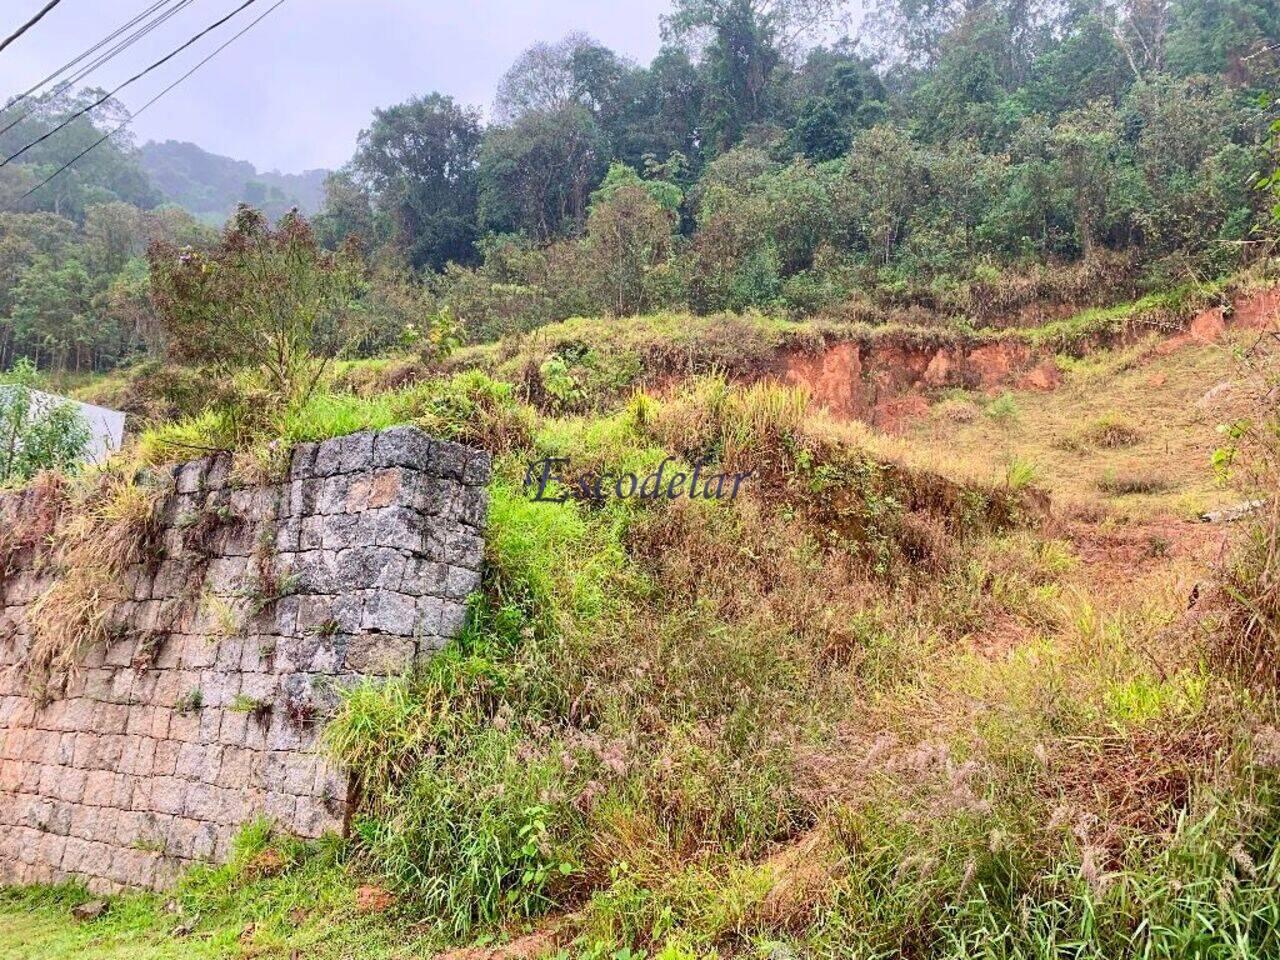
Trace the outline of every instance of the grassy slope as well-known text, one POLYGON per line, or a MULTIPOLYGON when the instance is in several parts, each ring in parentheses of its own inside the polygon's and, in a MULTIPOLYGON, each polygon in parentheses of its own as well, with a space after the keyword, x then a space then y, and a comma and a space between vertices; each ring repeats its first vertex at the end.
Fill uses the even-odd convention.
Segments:
POLYGON ((26 894, 0 896, 0 957, 4 960, 60 960, 90 956, 107 960, 198 960, 239 956, 290 957, 296 949, 308 957, 331 958, 357 956, 379 960, 422 955, 431 951, 399 923, 380 917, 357 917, 353 908, 355 886, 341 887, 341 878, 325 877, 323 883, 342 895, 317 900, 310 891, 236 890, 234 904, 204 913, 191 906, 182 915, 166 911, 163 899, 153 897, 115 898, 110 913, 94 922, 71 921, 69 909, 90 898, 76 889, 31 892, 26 894), (190 931, 184 927, 195 918, 190 931))
POLYGON ((1093 355, 1089 360, 1071 364, 1062 386, 1052 392, 1012 391, 994 403, 988 397, 955 394, 907 430, 903 452, 911 463, 934 466, 959 475, 1001 476, 1015 459, 1034 468, 1034 482, 1048 490, 1059 504, 1101 502, 1123 514, 1149 515, 1164 510, 1187 518, 1240 496, 1218 485, 1208 465, 1222 439, 1216 427, 1242 414, 1240 399, 1229 387, 1238 370, 1228 343, 1188 346, 1162 357, 1152 342, 1136 346, 1093 355), (1105 489, 1108 478, 1150 477, 1158 488, 1154 493, 1112 494, 1105 489))
MULTIPOLYGON (((68 892, 33 891, 0 898, 0 957, 113 956, 424 956, 446 943, 519 936, 555 898, 571 912, 563 939, 570 954, 596 958, 626 944, 680 958, 712 953, 761 954, 780 941, 821 956, 1055 956, 1073 941, 1094 957, 1273 956, 1280 881, 1272 766, 1252 740, 1277 720, 1269 703, 1254 703, 1207 657, 1202 630, 1184 619, 1189 594, 1218 548, 1219 531, 1177 519, 1239 493, 1216 489, 1206 461, 1232 405, 1202 411, 1194 402, 1237 370, 1221 347, 1192 347, 1162 357, 1142 345, 1080 361, 1056 393, 949 398, 901 439, 794 413, 785 392, 729 390, 701 381, 666 403, 647 399, 586 417, 535 415, 468 378, 360 399, 328 397, 286 429, 299 438, 416 418, 429 428, 515 451, 498 459, 490 563, 497 572, 479 626, 390 701, 371 693, 339 729, 338 745, 359 764, 413 756, 412 743, 446 745, 409 785, 390 786, 359 869, 310 853, 276 879, 246 880, 245 859, 184 885, 174 915, 155 897, 122 898, 104 919, 80 926, 67 920, 68 892), (518 494, 520 466, 530 450, 607 464, 651 465, 664 453, 703 449, 755 463, 777 457, 785 496, 746 498, 737 511, 529 506, 518 494), (1011 462, 1035 464, 1036 483, 1066 502, 1107 507, 1046 527, 943 529, 940 515, 904 504, 916 495, 862 462, 831 454, 830 446, 895 455, 911 466, 1004 485, 1011 462), (495 889, 466 876, 470 864, 520 871, 567 863, 570 875, 495 889), (357 916, 355 887, 370 880, 399 889, 405 914, 357 916), (1159 494, 1109 495, 1097 480, 1139 470, 1167 478, 1159 494), (1102 419, 1133 432, 1120 447, 1095 442, 1102 419), (370 717, 387 739, 373 745, 351 732, 370 717), (537 806, 536 851, 522 853, 530 805, 537 806), (175 939, 170 931, 195 916, 194 932, 175 939)), ((601 397, 635 373, 628 354, 657 350, 676 322, 669 317, 602 352, 601 397)), ((773 348, 779 329, 762 324, 760 344, 732 337, 707 349, 717 360, 773 348)), ((527 343, 484 364, 511 378, 543 347, 527 343)), ((207 422, 168 431, 177 438, 215 428, 207 422)), ((583 320, 570 339, 602 331, 583 320)))

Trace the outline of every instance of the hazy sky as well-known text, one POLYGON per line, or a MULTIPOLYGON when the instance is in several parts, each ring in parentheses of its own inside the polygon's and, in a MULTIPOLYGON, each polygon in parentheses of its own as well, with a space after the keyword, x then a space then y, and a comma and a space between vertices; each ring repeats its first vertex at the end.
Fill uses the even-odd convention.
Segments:
MULTIPOLYGON (((646 63, 659 48, 659 16, 670 7, 667 0, 379 0, 290 0, 140 116, 132 126, 138 138, 190 140, 209 150, 287 172, 341 165, 351 156, 358 131, 367 126, 373 108, 392 104, 437 89, 467 104, 489 108, 497 82, 512 60, 533 41, 557 39, 572 30, 583 30, 616 51, 646 63)), ((64 0, 37 25, 0 54, 0 95, 6 100, 72 59, 151 4, 151 0, 64 0)), ((186 9, 85 80, 110 89, 243 2, 239 0, 195 0, 186 9)), ((123 104, 134 110, 275 1, 260 0, 181 56, 120 93, 123 104)), ((0 35, 6 36, 45 4, 42 0, 0 0, 0 35)))

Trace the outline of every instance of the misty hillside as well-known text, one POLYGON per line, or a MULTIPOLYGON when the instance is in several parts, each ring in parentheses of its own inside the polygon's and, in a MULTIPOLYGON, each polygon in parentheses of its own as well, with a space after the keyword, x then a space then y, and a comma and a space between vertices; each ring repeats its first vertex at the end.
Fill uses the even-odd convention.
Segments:
POLYGON ((287 174, 276 172, 258 172, 253 164, 209 152, 192 143, 169 140, 162 143, 152 141, 145 144, 139 152, 142 166, 156 187, 165 197, 200 217, 221 223, 242 200, 262 209, 274 219, 295 206, 308 215, 319 211, 323 203, 323 183, 329 171, 321 169, 309 170, 299 174, 287 174))

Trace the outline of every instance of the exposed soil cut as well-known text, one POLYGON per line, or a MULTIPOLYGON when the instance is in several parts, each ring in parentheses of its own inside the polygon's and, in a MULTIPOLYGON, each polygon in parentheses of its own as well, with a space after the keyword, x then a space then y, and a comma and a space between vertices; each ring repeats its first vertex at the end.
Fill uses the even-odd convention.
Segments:
MULTIPOLYGON (((779 375, 786 383, 806 387, 816 403, 837 418, 862 420, 888 432, 898 432, 908 420, 928 413, 930 393, 950 388, 994 392, 1002 388, 1041 391, 1056 390, 1063 377, 1050 347, 1033 348, 1020 340, 1006 339, 981 343, 926 345, 904 339, 886 338, 872 342, 844 341, 816 352, 802 348, 789 348, 780 358, 779 375)), ((1274 325, 1280 312, 1280 287, 1237 299, 1230 308, 1217 307, 1201 311, 1188 321, 1183 331, 1166 338, 1153 353, 1162 357, 1186 346, 1215 342, 1228 328, 1258 330, 1274 325)))

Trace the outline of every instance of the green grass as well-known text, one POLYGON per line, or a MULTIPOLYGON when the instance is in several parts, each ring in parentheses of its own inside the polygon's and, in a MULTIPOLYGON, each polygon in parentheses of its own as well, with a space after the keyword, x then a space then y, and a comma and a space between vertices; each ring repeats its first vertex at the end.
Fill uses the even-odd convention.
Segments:
MULTIPOLYGON (((720 326, 670 314, 642 324, 573 320, 506 344, 464 352, 453 372, 380 390, 402 361, 344 365, 337 375, 351 390, 324 390, 300 408, 264 418, 205 413, 152 428, 142 440, 144 460, 233 445, 276 468, 288 444, 408 421, 494 452, 485 583, 462 634, 407 677, 353 686, 324 735, 328 752, 358 777, 365 796, 349 843, 305 845, 274 840, 261 824, 245 832, 230 864, 193 872, 173 895, 117 897, 104 918, 79 925, 67 914, 87 894, 71 887, 0 893, 0 957, 428 956, 450 945, 497 942, 562 921, 559 957, 611 960, 767 957, 781 944, 801 957, 1268 958, 1280 953, 1280 811, 1271 763, 1248 740, 1276 723, 1275 705, 1213 670, 1198 635, 1181 632, 1187 589, 1203 572, 1170 544, 1122 579, 1092 562, 1115 525, 1042 529, 1022 500, 1041 485, 1097 495, 1097 479, 1145 460, 1174 476, 1172 491, 1198 491, 1208 464, 1195 461, 1212 426, 1174 417, 1228 369, 1208 347, 1142 365, 1136 353, 1079 364, 1055 394, 1005 393, 986 404, 953 398, 966 415, 921 424, 916 446, 965 454, 993 473, 988 483, 961 483, 873 456, 863 434, 810 419, 798 390, 734 386, 722 371, 772 355, 782 342, 818 342, 830 332, 755 316, 720 326), (530 503, 522 488, 529 459, 568 456, 580 471, 647 472, 667 457, 757 468, 760 482, 736 503, 530 503), (521 374, 553 357, 556 393, 537 406, 523 401, 521 374), (631 390, 648 370, 701 374, 668 397, 631 390), (371 882, 395 893, 390 914, 358 915, 355 889, 371 882)), ((1076 317, 1039 335, 1059 347, 1148 311, 1185 306, 1173 296, 1076 317)))
POLYGON ((253 857, 267 847, 263 831, 251 828, 242 835, 239 853, 227 866, 196 870, 171 895, 133 894, 110 898, 108 912, 94 921, 77 921, 71 917, 72 907, 98 898, 76 885, 0 891, 0 958, 7 960, 78 960, 85 957, 103 957, 112 960, 177 960, 252 956, 287 958, 295 955, 336 960, 356 954, 377 960, 421 955, 432 950, 420 931, 412 931, 392 914, 359 915, 355 907, 358 875, 342 862, 337 849, 283 844, 282 873, 267 877, 256 876, 252 869, 253 857))
POLYGON ((1155 292, 1131 302, 1110 307, 1086 309, 1062 320, 1052 321, 1036 327, 1017 330, 1014 334, 1032 347, 1049 349, 1059 353, 1077 353, 1096 339, 1105 344, 1121 333, 1147 326, 1169 334, 1196 311, 1212 305, 1229 293, 1238 281, 1233 277, 1227 277, 1200 284, 1187 284, 1165 291, 1155 292))
POLYGON ((550 732, 530 743, 536 724, 563 724, 582 688, 581 667, 567 662, 571 646, 591 633, 612 634, 628 603, 617 525, 607 518, 586 515, 577 504, 530 503, 513 480, 518 463, 501 464, 492 492, 489 595, 477 603, 468 630, 412 676, 384 684, 363 683, 350 691, 325 733, 330 752, 359 777, 369 802, 356 827, 358 841, 378 868, 426 916, 433 917, 453 935, 465 935, 476 925, 545 912, 551 906, 550 890, 568 884, 576 870, 576 849, 585 842, 583 822, 571 804, 599 764, 597 758, 550 732), (577 758, 567 767, 561 756, 577 758))

